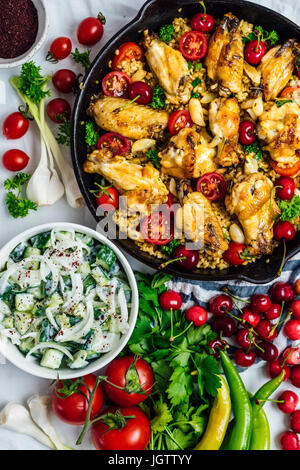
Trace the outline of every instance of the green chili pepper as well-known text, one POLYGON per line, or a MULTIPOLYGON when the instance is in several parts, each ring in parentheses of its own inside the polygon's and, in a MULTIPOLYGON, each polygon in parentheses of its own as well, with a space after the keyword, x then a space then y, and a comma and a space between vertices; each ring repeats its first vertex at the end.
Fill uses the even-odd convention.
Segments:
POLYGON ((249 448, 252 429, 252 408, 247 391, 241 378, 229 357, 222 351, 220 351, 220 356, 222 365, 230 390, 231 399, 234 417, 235 419, 231 434, 227 443, 223 448, 227 450, 246 450, 249 448))
MULTIPOLYGON (((250 442, 249 450, 270 450, 270 429, 268 419, 262 407, 257 413, 253 414, 253 424, 251 437, 250 442)), ((249 393, 250 400, 254 396, 249 393)))
POLYGON ((283 381, 285 376, 285 370, 283 369, 281 373, 276 377, 267 382, 256 392, 251 401, 254 414, 258 412, 264 406, 265 402, 271 395, 280 385, 283 381))

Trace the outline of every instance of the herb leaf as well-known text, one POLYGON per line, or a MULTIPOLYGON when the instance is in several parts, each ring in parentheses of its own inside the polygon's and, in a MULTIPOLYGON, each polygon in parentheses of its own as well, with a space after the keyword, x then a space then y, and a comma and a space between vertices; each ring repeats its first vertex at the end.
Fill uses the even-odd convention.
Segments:
POLYGON ((41 73, 41 67, 35 65, 33 61, 27 63, 23 64, 20 75, 18 79, 18 87, 19 91, 27 97, 31 101, 35 104, 39 104, 41 100, 50 95, 50 91, 45 91, 44 88, 49 80, 49 76, 42 77, 41 73))
POLYGON ((10 214, 13 218, 23 218, 27 216, 30 210, 37 211, 37 205, 33 201, 26 199, 21 198, 21 191, 22 187, 31 177, 31 175, 24 173, 19 172, 11 179, 7 179, 4 183, 4 187, 8 192, 5 200, 8 210, 10 214), (13 193, 16 189, 17 194, 13 193))
POLYGON ((57 142, 62 145, 70 146, 70 122, 65 122, 61 124, 60 124, 58 128, 58 132, 59 131, 56 138, 57 142))
POLYGON ((300 214, 300 196, 296 195, 294 195, 292 199, 290 201, 278 200, 278 205, 282 212, 281 213, 279 217, 279 219, 284 221, 288 220, 292 220, 300 214))
POLYGON ((90 55, 91 51, 92 50, 88 49, 84 52, 80 52, 77 47, 74 52, 71 53, 72 56, 75 62, 79 64, 84 68, 84 69, 86 73, 91 64, 90 55))
POLYGON ((85 123, 85 141, 89 146, 93 146, 96 145, 99 139, 99 135, 95 128, 94 122, 90 121, 85 123))
POLYGON ((282 100, 277 100, 276 102, 276 106, 279 108, 286 104, 287 103, 293 102, 293 100, 291 99, 286 99, 282 100))
POLYGON ((246 154, 253 154, 253 158, 257 161, 258 161, 262 158, 263 154, 263 153, 257 141, 256 140, 253 144, 247 145, 242 145, 242 147, 246 154))
POLYGON ((165 25, 160 28, 159 35, 161 40, 167 43, 171 41, 173 39, 175 32, 173 25, 169 24, 168 24, 166 25, 165 25))
POLYGON ((150 149, 146 154, 147 159, 152 163, 155 168, 159 170, 161 167, 161 161, 158 155, 158 151, 154 149, 150 149))
POLYGON ((151 103, 150 101, 150 106, 151 106, 155 109, 161 109, 165 107, 165 101, 166 99, 164 91, 161 86, 156 85, 153 89, 153 97, 151 103))

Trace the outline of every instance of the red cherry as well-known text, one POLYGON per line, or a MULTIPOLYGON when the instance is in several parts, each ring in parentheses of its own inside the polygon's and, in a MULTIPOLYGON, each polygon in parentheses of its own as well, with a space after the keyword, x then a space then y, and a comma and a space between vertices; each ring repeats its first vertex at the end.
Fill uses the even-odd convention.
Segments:
POLYGON ((243 145, 251 145, 256 139, 256 127, 254 123, 250 121, 244 121, 240 123, 239 130, 239 142, 243 145))
POLYGON ((264 340, 258 340, 256 343, 257 346, 256 351, 257 356, 266 361, 269 362, 275 361, 278 357, 278 350, 276 346, 272 343, 264 340))
POLYGON ((291 319, 287 321, 284 326, 284 332, 287 337, 292 340, 297 341, 295 340, 300 340, 300 320, 296 319, 291 319))
POLYGON ((300 388, 300 365, 295 365, 297 366, 293 366, 291 370, 291 382, 295 387, 300 388))
POLYGON ((193 250, 189 250, 183 245, 176 247, 174 251, 173 252, 172 257, 175 259, 185 257, 185 259, 180 260, 176 261, 176 265, 185 271, 190 271, 194 269, 197 265, 199 260, 199 255, 198 251, 193 250))
POLYGON ((271 304, 271 306, 264 314, 265 318, 268 320, 272 320, 276 319, 280 316, 281 312, 281 306, 278 304, 271 304))
POLYGON ((257 39, 250 41, 247 45, 244 52, 245 58, 248 63, 252 65, 256 65, 260 63, 262 59, 266 52, 266 47, 265 43, 261 41, 260 40, 259 44, 257 39))
POLYGON ((296 186, 294 181, 291 177, 287 176, 282 176, 276 180, 275 183, 276 190, 276 194, 280 199, 285 200, 291 200, 294 195, 296 186))
POLYGON ((272 285, 272 286, 270 290, 270 294, 272 299, 275 303, 281 304, 283 301, 286 303, 292 302, 294 300, 295 294, 293 287, 290 283, 286 282, 277 282, 272 285))
POLYGON ((255 353, 251 350, 246 352, 242 349, 236 349, 234 355, 234 359, 237 365, 241 367, 248 367, 254 364, 256 357, 255 353))
POLYGON ((291 223, 287 221, 278 221, 274 226, 274 239, 278 241, 284 240, 289 241, 290 241, 295 237, 296 233, 294 226, 291 223))
POLYGON ((290 426, 291 428, 294 432, 299 434, 300 432, 300 410, 295 410, 290 417, 290 426))
POLYGON ((291 311, 293 316, 300 320, 300 299, 293 301, 290 306, 290 311, 291 311))
POLYGON ((211 32, 214 27, 215 23, 214 18, 210 15, 206 13, 197 13, 191 18, 190 22, 192 29, 192 30, 199 31, 203 33, 207 33, 211 32))
POLYGON ((137 81, 132 84, 130 89, 129 96, 131 100, 135 99, 139 94, 139 97, 135 101, 140 104, 147 104, 152 100, 153 96, 153 91, 151 87, 147 84, 146 83, 141 81, 137 81))
POLYGON ((186 311, 185 316, 187 322, 193 322, 196 327, 202 326, 202 325, 206 323, 207 319, 207 312, 203 307, 199 306, 192 306, 186 311))
POLYGON ((290 370, 286 364, 282 365, 282 361, 278 359, 276 360, 270 362, 269 361, 267 366, 268 372, 271 378, 274 378, 278 376, 282 371, 284 368, 285 374, 284 381, 288 380, 288 377, 289 379, 291 373, 290 370))
POLYGON ((220 294, 210 299, 209 304, 209 310, 213 315, 218 316, 224 316, 226 315, 226 311, 231 311, 232 307, 233 307, 233 303, 231 299, 228 295, 224 294, 220 294))
POLYGON ((298 450, 300 449, 299 440, 297 434, 290 431, 286 431, 280 435, 280 441, 279 439, 281 449, 284 450, 298 450))
POLYGON ((290 346, 292 347, 287 347, 282 354, 282 356, 285 360, 286 357, 286 359, 285 363, 289 365, 299 365, 300 363, 300 348, 298 347, 294 347, 290 346))
POLYGON ((242 320, 250 325, 254 328, 257 326, 261 319, 260 315, 258 313, 254 312, 248 307, 247 306, 242 308, 243 311, 242 320))
POLYGON ((168 290, 159 295, 159 303, 162 309, 164 310, 168 310, 172 309, 177 310, 181 308, 182 303, 182 299, 180 294, 172 290, 168 290))
POLYGON ((235 332, 236 328, 236 324, 234 320, 232 318, 228 317, 216 317, 211 323, 211 327, 213 331, 221 335, 221 337, 231 337, 235 332))
POLYGON ((226 343, 226 342, 221 340, 220 338, 216 338, 216 339, 209 341, 208 344, 209 348, 211 348, 213 357, 217 358, 219 355, 219 350, 224 350, 226 343))
POLYGON ((249 331, 248 328, 242 328, 236 332, 236 341, 240 347, 246 350, 248 350, 251 346, 253 342, 249 331))
POLYGON ((264 294, 257 294, 251 297, 251 308, 256 312, 263 313, 267 311, 271 306, 272 305, 271 300, 269 296, 264 294))
POLYGON ((283 403, 277 403, 278 408, 284 413, 287 414, 293 413, 297 406, 299 399, 296 393, 290 390, 285 390, 279 395, 278 400, 279 401, 283 401, 283 403))
POLYGON ((267 341, 271 341, 276 338, 278 334, 277 333, 276 329, 273 330, 274 325, 268 320, 261 320, 259 324, 257 325, 256 330, 257 334, 262 338, 267 341))

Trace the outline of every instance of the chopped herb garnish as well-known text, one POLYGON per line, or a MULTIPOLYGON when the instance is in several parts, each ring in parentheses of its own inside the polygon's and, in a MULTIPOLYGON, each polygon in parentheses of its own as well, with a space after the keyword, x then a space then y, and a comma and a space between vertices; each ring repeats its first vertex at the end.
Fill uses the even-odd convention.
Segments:
POLYGON ((253 32, 249 33, 248 36, 243 36, 242 39, 245 45, 246 44, 253 40, 258 39, 264 42, 268 42, 271 46, 273 46, 278 42, 279 38, 278 34, 274 29, 273 31, 269 32, 265 30, 260 26, 255 26, 253 30, 253 32))
POLYGON ((253 158, 257 161, 258 161, 262 158, 263 154, 263 153, 257 141, 256 140, 253 144, 249 145, 242 145, 242 147, 246 154, 253 154, 253 158))
POLYGON ((154 149, 150 149, 146 154, 147 159, 151 162, 156 169, 160 169, 161 167, 161 161, 158 155, 158 151, 154 149))
POLYGON ((9 212, 12 217, 16 218, 20 217, 23 218, 27 216, 30 210, 37 211, 37 205, 33 201, 21 198, 21 193, 23 185, 31 179, 31 175, 24 173, 19 172, 11 179, 6 179, 4 183, 4 187, 8 192, 5 201, 9 212), (13 193, 17 190, 17 194, 13 193))
POLYGON ((90 121, 85 123, 85 141, 89 146, 93 146, 96 145, 99 139, 99 135, 95 128, 94 122, 90 121))
POLYGON ((88 49, 84 52, 80 52, 77 47, 74 52, 71 53, 72 56, 75 62, 79 64, 84 68, 85 72, 88 70, 91 64, 90 55, 91 51, 92 50, 88 49))
POLYGON ((180 245, 180 241, 179 240, 174 238, 169 243, 165 245, 161 245, 160 250, 161 248, 161 252, 169 256, 171 256, 171 255, 176 247, 180 245))
POLYGON ((282 100, 277 100, 276 102, 276 106, 279 108, 286 104, 287 103, 293 102, 293 100, 291 99, 286 99, 282 100))
POLYGON ((201 96, 200 93, 196 92, 197 93, 193 93, 191 96, 191 98, 199 98, 201 96))
POLYGON ((196 71, 200 71, 202 68, 202 63, 200 62, 198 62, 194 64, 194 68, 196 71))
POLYGON ((279 219, 284 221, 288 220, 292 220, 300 214, 300 196, 296 195, 294 195, 292 199, 290 201, 278 200, 278 205, 281 210, 281 215, 280 213, 279 219))
POLYGON ((198 77, 197 77, 192 81, 192 85, 194 89, 195 88, 200 84, 201 84, 201 79, 198 77))
POLYGON ((169 24, 168 24, 166 25, 165 25, 160 28, 159 35, 161 40, 167 43, 171 41, 174 37, 175 31, 173 25, 169 24))
POLYGON ((166 99, 164 91, 161 86, 160 88, 158 85, 153 88, 153 97, 151 103, 150 101, 150 106, 151 106, 155 109, 161 109, 165 107, 165 101, 166 99))

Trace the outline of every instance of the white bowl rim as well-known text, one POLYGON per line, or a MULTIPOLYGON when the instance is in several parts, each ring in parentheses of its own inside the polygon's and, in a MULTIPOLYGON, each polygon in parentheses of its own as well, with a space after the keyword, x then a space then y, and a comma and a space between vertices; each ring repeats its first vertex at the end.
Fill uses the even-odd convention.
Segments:
POLYGON ((6 58, 4 62, 0 62, 0 68, 11 68, 16 67, 23 64, 31 59, 37 52, 39 50, 46 39, 48 33, 49 25, 49 20, 47 10, 45 3, 45 0, 35 0, 39 2, 44 13, 44 23, 41 36, 39 40, 36 39, 28 51, 21 55, 19 59, 18 58, 7 59, 6 58))
POLYGON ((98 359, 94 360, 86 367, 79 369, 72 369, 66 368, 53 370, 42 367, 32 358, 26 359, 17 346, 12 344, 10 340, 0 340, 0 354, 8 360, 18 368, 35 376, 48 379, 57 379, 58 375, 60 379, 70 379, 89 374, 101 369, 108 365, 125 347, 128 342, 133 331, 136 323, 138 312, 138 290, 136 280, 132 269, 129 263, 119 248, 102 234, 88 227, 76 223, 53 222, 55 223, 44 224, 28 229, 15 237, 6 244, 0 250, 0 270, 7 260, 8 254, 20 243, 27 240, 36 234, 55 229, 62 230, 74 230, 89 235, 110 247, 115 253, 127 276, 132 293, 131 310, 129 317, 129 332, 121 337, 119 345, 116 349, 105 354, 98 359))

